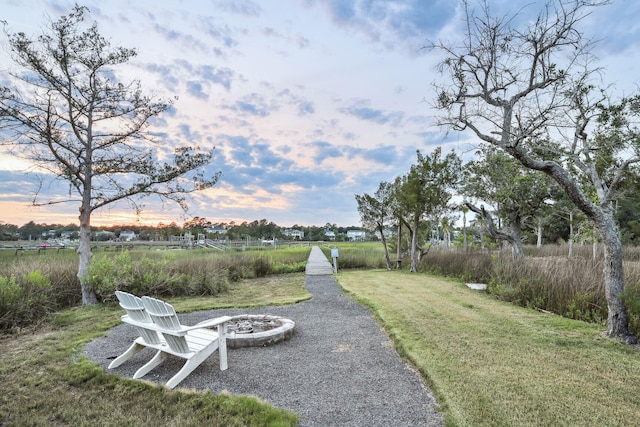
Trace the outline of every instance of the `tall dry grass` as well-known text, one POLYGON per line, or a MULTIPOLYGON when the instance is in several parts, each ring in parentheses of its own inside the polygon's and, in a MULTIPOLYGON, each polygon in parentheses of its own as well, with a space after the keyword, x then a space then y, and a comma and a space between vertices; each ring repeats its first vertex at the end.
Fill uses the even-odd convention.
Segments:
MULTIPOLYGON (((467 282, 487 283, 489 293, 501 299, 523 306, 543 310, 574 319, 604 324, 607 318, 607 305, 604 290, 604 285, 602 247, 595 250, 592 246, 574 246, 573 256, 569 258, 567 246, 549 245, 541 248, 525 247, 525 261, 518 263, 513 261, 509 252, 486 252, 472 251, 465 253, 457 251, 432 251, 421 261, 420 270, 462 279, 467 282)), ((631 247, 624 250, 624 261, 626 289, 624 297, 630 316, 630 326, 634 333, 640 334, 640 249, 631 247)))

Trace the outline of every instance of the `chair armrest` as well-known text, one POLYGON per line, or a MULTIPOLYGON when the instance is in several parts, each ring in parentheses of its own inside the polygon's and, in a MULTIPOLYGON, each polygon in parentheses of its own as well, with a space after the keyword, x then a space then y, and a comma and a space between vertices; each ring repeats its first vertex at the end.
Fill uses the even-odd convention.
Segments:
POLYGON ((227 322, 233 319, 229 316, 223 316, 217 318, 211 319, 204 321, 192 326, 184 326, 183 329, 185 331, 204 328, 210 328, 227 322))
POLYGON ((184 336, 189 331, 198 329, 209 328, 219 325, 232 320, 232 317, 228 316, 224 316, 204 321, 192 326, 187 326, 181 325, 181 328, 177 330, 171 330, 160 327, 153 323, 140 322, 132 319, 127 315, 121 317, 123 322, 131 325, 140 327, 162 333, 178 336, 184 336))

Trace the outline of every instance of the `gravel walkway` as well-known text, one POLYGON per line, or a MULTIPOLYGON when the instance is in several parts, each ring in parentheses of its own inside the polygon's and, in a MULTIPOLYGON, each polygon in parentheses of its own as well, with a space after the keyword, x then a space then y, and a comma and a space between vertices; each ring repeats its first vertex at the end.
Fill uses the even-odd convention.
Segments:
MULTIPOLYGON (((278 407, 286 408, 299 416, 300 426, 442 426, 443 422, 431 392, 423 383, 418 373, 404 363, 392 346, 391 341, 368 310, 343 293, 333 277, 328 275, 306 275, 305 286, 314 298, 305 302, 290 306, 271 307, 252 310, 242 309, 203 311, 180 315, 181 321, 188 325, 221 315, 262 314, 276 315, 291 319, 296 323, 294 336, 290 340, 267 347, 251 347, 229 350, 228 357, 229 370, 219 371, 217 351, 181 383, 178 387, 256 396, 278 407)), ((106 368, 111 360, 123 352, 136 337, 133 328, 127 325, 121 325, 108 331, 107 335, 85 346, 85 354, 106 368)), ((165 383, 183 365, 181 360, 170 358, 143 379, 165 383)), ((123 365, 112 371, 131 378, 136 369, 153 357, 153 351, 145 349, 123 365)))

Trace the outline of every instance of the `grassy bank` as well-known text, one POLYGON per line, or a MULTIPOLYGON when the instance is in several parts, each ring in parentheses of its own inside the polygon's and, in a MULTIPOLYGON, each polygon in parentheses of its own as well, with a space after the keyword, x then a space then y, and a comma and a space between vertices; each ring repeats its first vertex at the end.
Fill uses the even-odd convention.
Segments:
POLYGON ((373 309, 394 339, 400 352, 411 360, 423 374, 443 405, 448 426, 538 426, 542 425, 625 426, 636 425, 640 414, 640 354, 637 350, 602 337, 602 327, 514 306, 469 289, 457 282, 433 276, 380 271, 341 272, 337 277, 342 287, 373 309))
MULTIPOLYGON (((0 340, 0 375, 3 391, 0 395, 0 425, 13 425, 48 426, 52 425, 87 426, 159 425, 168 426, 202 425, 213 426, 291 426, 296 424, 296 417, 288 412, 274 408, 254 398, 181 390, 174 391, 142 381, 132 380, 105 373, 97 364, 78 355, 85 343, 99 336, 106 330, 120 323, 121 309, 114 304, 72 309, 59 313, 48 328, 29 335, 5 336, 0 340)), ((178 311, 273 304, 293 303, 310 297, 304 288, 304 274, 294 274, 232 283, 228 291, 212 297, 171 300, 178 311)))

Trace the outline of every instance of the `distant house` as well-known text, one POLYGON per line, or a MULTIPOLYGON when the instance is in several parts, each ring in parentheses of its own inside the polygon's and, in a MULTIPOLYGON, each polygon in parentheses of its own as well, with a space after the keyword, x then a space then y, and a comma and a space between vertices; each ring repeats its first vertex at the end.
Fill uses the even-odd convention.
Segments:
POLYGON ((94 233, 95 239, 101 241, 105 241, 115 239, 116 235, 113 232, 105 230, 99 230, 94 233))
POLYGON ((285 229, 283 232, 284 235, 293 239, 303 239, 304 237, 304 232, 300 230, 292 229, 285 229))
POLYGON ((55 238, 57 233, 58 232, 54 229, 50 230, 49 230, 42 233, 42 237, 45 239, 51 238, 55 238))
POLYGON ((138 236, 131 230, 124 230, 119 234, 119 239, 122 241, 131 241, 137 239, 138 236))
POLYGON ((227 233, 227 231, 224 227, 220 226, 214 226, 212 227, 207 228, 204 230, 206 233, 213 234, 218 234, 222 235, 227 233))
POLYGON ((328 229, 324 231, 324 236, 327 237, 328 240, 332 241, 336 239, 336 235, 334 231, 328 229))
POLYGON ((347 232, 347 236, 348 240, 353 241, 364 241, 366 237, 366 232, 363 230, 348 230, 347 232))
POLYGON ((63 241, 67 241, 71 240, 71 238, 75 233, 77 236, 77 231, 63 231, 60 233, 60 237, 63 241))

